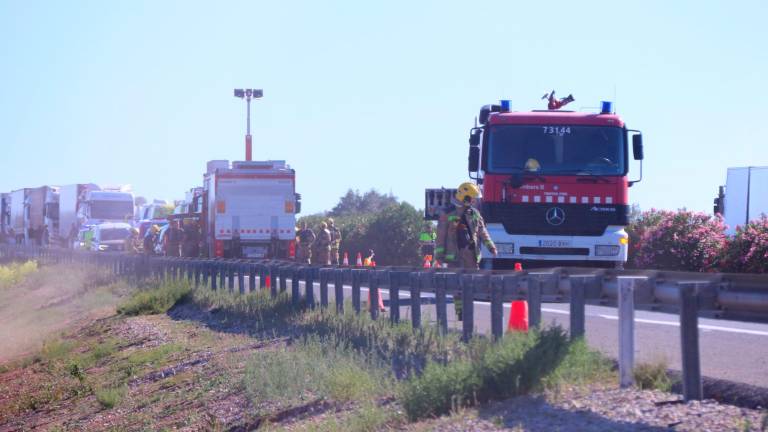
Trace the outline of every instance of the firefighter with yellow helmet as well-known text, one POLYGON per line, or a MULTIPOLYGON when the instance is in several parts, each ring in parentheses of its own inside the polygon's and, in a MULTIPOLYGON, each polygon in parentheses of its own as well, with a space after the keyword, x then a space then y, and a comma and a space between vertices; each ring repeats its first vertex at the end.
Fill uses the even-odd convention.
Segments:
MULTIPOLYGON (((437 236, 435 247, 435 259, 442 263, 446 263, 449 267, 469 269, 474 270, 478 269, 481 256, 481 242, 493 255, 497 255, 497 250, 487 231, 485 222, 481 214, 474 206, 481 195, 480 189, 475 183, 465 182, 459 186, 454 198, 453 209, 441 215, 438 223, 437 236)), ((461 301, 454 295, 454 303, 458 320, 462 319, 462 308, 461 301)))
POLYGON ((460 185, 455 195, 454 208, 441 216, 438 223, 437 238, 435 248, 435 256, 438 261, 446 263, 451 267, 473 269, 478 269, 481 255, 481 242, 492 254, 497 255, 496 248, 487 231, 484 220, 479 211, 473 207, 481 196, 480 189, 474 183, 466 182, 460 185))

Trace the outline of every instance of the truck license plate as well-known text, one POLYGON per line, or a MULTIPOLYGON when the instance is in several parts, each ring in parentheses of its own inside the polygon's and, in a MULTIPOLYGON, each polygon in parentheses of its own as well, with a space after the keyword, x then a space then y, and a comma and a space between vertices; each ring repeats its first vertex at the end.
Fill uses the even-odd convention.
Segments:
POLYGON ((569 240, 540 240, 539 242, 539 246, 542 247, 570 247, 573 243, 569 240))
POLYGON ((243 255, 248 258, 264 258, 267 252, 267 247, 257 246, 247 246, 243 248, 243 255))

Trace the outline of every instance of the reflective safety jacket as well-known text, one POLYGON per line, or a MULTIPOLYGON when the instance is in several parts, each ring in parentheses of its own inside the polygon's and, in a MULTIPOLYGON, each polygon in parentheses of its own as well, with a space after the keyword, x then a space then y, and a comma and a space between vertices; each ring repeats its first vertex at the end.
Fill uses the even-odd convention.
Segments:
POLYGON ((333 227, 329 227, 329 229, 331 236, 331 248, 334 249, 338 249, 340 248, 340 244, 342 239, 340 229, 335 226, 331 226, 333 227))
POLYGON ((435 259, 442 262, 452 263, 457 261, 459 249, 470 248, 479 262, 481 255, 480 241, 489 249, 495 249, 495 245, 488 234, 484 220, 479 211, 471 206, 457 207, 441 216, 438 222, 437 237, 435 248, 435 259))

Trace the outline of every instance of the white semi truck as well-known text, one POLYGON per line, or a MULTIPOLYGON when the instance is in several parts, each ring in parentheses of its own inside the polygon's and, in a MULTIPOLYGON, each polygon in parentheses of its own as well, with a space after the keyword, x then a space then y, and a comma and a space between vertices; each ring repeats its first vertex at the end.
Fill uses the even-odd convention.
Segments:
POLYGON ((57 232, 59 224, 58 202, 59 198, 59 191, 57 187, 51 186, 43 186, 35 188, 25 188, 10 192, 10 226, 14 231, 17 243, 30 245, 57 244, 57 232))
POLYGON ((726 233, 730 235, 735 234, 736 228, 758 218, 763 214, 768 214, 768 166, 761 167, 740 167, 728 168, 727 173, 726 186, 720 186, 719 193, 714 202, 714 212, 723 215, 727 228, 726 233))
POLYGON ((201 212, 203 243, 203 251, 212 257, 275 258, 289 258, 295 253, 295 234, 296 214, 300 212, 300 197, 295 191, 295 171, 288 166, 285 161, 239 161, 230 163, 225 160, 208 161, 203 183, 201 212))
POLYGON ((134 208, 134 201, 133 194, 121 188, 102 189, 97 184, 75 184, 60 187, 59 206, 60 219, 59 224, 59 236, 63 239, 68 239, 67 244, 72 247, 78 232, 84 228, 104 223, 115 222, 124 222, 129 223, 133 220, 134 208))

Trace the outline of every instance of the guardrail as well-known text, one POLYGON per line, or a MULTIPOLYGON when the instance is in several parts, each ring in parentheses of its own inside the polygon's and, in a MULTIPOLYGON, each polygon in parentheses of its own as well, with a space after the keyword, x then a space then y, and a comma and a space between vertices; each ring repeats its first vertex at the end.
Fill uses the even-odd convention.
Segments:
MULTIPOLYGON (((765 319, 768 308, 768 276, 686 273, 678 272, 558 268, 525 272, 461 271, 448 269, 388 268, 351 268, 311 266, 289 261, 179 258, 157 257, 1 245, 0 261, 35 259, 43 265, 80 262, 108 267, 115 275, 138 280, 151 278, 164 279, 186 278, 196 286, 242 293, 265 288, 270 279, 272 296, 287 291, 290 281, 290 297, 296 305, 303 299, 310 308, 330 308, 329 284, 333 284, 334 308, 341 313, 345 307, 345 287, 350 286, 352 307, 357 314, 362 313, 361 288, 366 286, 370 295, 370 317, 379 320, 378 288, 389 288, 389 318, 393 323, 400 322, 401 306, 410 306, 410 324, 416 329, 422 326, 422 292, 434 293, 437 328, 444 333, 448 331, 447 295, 461 298, 465 306, 481 299, 490 301, 490 320, 491 336, 495 341, 504 335, 504 302, 521 299, 528 301, 530 327, 541 325, 541 304, 545 301, 570 301, 570 334, 573 339, 585 336, 585 304, 619 304, 619 373, 621 386, 631 385, 634 362, 634 311, 637 306, 680 311, 684 395, 686 399, 702 399, 702 393, 698 340, 698 317, 703 312, 723 316, 736 312, 765 319), (409 293, 409 300, 400 299, 400 291, 409 293), (319 299, 315 297, 315 281, 319 282, 319 299)), ((461 335, 464 342, 474 337, 475 325, 474 308, 464 307, 461 335)))

